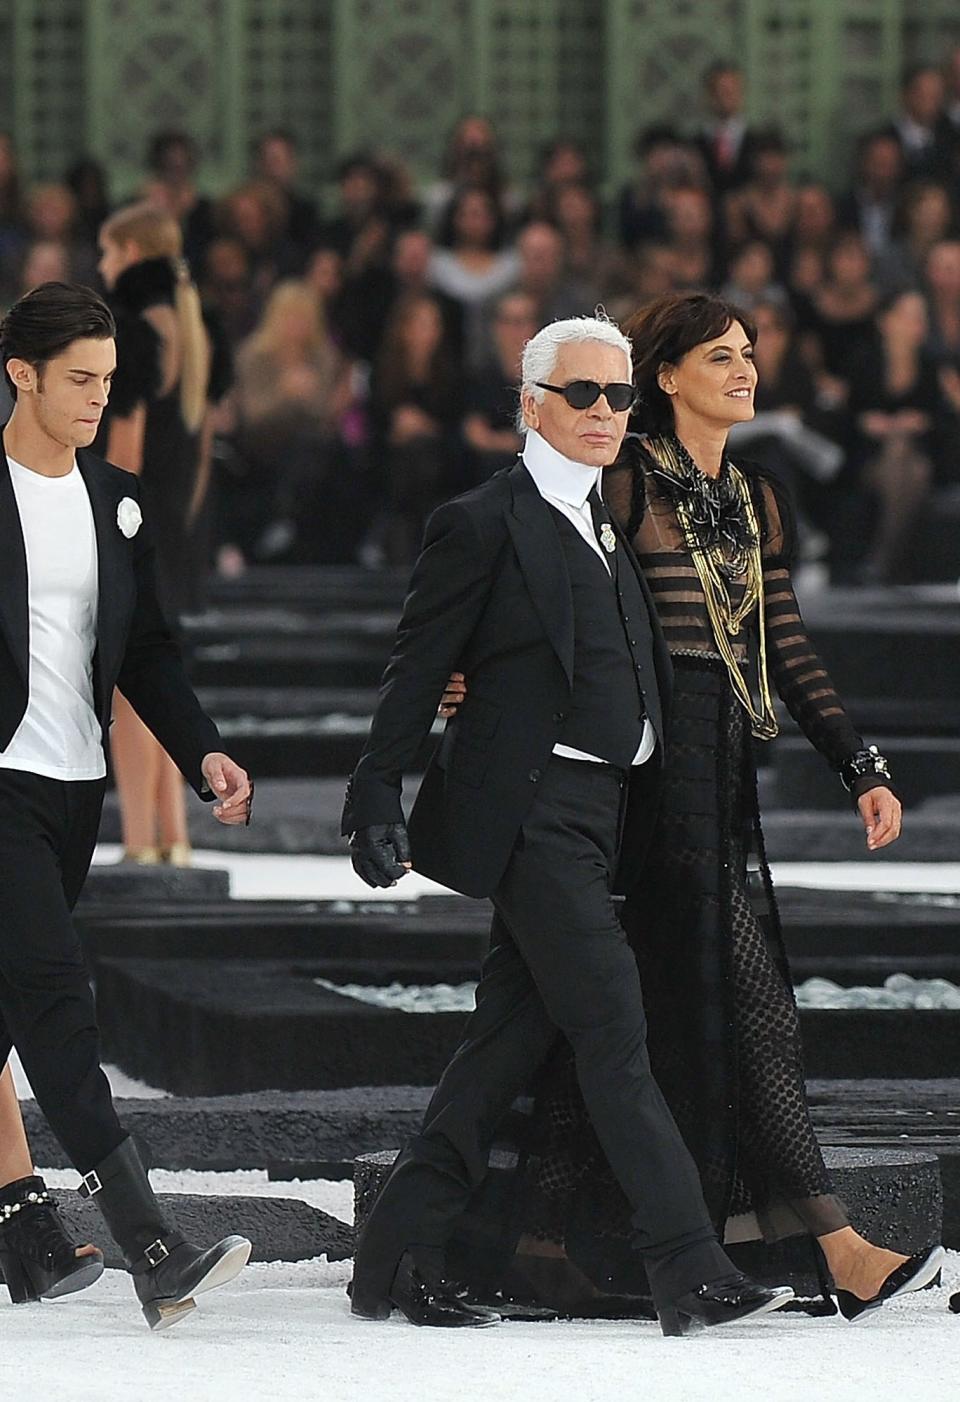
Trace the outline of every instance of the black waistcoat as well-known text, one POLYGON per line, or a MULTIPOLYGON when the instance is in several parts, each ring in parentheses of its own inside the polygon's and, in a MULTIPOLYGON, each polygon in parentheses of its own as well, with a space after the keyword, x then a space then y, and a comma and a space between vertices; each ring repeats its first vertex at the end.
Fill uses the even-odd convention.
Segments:
POLYGON ((659 734, 659 700, 656 691, 652 636, 646 602, 634 571, 621 547, 610 558, 613 575, 564 514, 551 506, 567 565, 574 608, 574 672, 571 702, 558 741, 624 768, 632 763, 642 736, 644 715, 649 713, 659 734))

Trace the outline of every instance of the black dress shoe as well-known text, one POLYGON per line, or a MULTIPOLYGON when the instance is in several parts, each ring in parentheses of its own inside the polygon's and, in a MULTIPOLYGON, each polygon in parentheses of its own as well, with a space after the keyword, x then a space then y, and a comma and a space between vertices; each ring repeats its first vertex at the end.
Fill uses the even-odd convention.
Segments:
POLYGON ((686 1293, 668 1305, 658 1304, 657 1308, 663 1336, 682 1336, 694 1325, 711 1327, 734 1322, 778 1310, 794 1298, 794 1290, 787 1286, 767 1288, 759 1285, 742 1274, 738 1274, 703 1285, 686 1293))
POLYGON ((868 1300, 863 1300, 854 1294, 845 1290, 838 1289, 836 1293, 839 1309, 848 1321, 852 1321, 864 1314, 876 1310, 888 1301, 903 1295, 923 1288, 932 1282, 944 1264, 945 1252, 942 1246, 937 1246, 911 1256, 888 1276, 878 1292, 868 1300))
POLYGON ((0 1280, 5 1281, 13 1304, 30 1303, 43 1299, 51 1300, 85 1289, 99 1279, 104 1269, 103 1255, 99 1250, 83 1256, 77 1256, 76 1246, 64 1229, 54 1199, 50 1197, 42 1177, 32 1176, 11 1184, 0 1190, 0 1280))
POLYGON ((462 1327, 484 1327, 500 1322, 502 1316, 493 1309, 472 1303, 463 1287, 439 1277, 429 1278, 419 1270, 411 1253, 407 1250, 401 1258, 388 1295, 381 1298, 365 1289, 355 1276, 350 1291, 352 1313, 363 1318, 381 1320, 389 1318, 394 1308, 399 1309, 411 1323, 420 1326, 455 1328, 462 1327))
POLYGON ((949 1306, 950 1311, 956 1314, 960 1314, 960 1292, 956 1292, 949 1300, 949 1306))

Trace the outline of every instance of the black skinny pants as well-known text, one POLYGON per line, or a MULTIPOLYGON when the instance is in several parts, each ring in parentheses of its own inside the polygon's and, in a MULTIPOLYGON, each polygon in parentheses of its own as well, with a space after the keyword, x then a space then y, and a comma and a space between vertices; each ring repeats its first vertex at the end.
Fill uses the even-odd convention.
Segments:
POLYGON ((387 1290, 400 1253, 410 1245, 435 1260, 475 1187, 482 1181, 497 1123, 551 1050, 559 1030, 573 1046, 579 1083, 594 1127, 612 1168, 631 1205, 637 1241, 655 1293, 670 1296, 734 1270, 715 1238, 694 1164, 652 1074, 646 1047, 646 1022, 636 960, 625 938, 610 893, 616 859, 625 777, 610 766, 553 758, 539 785, 537 797, 494 898, 493 938, 464 1038, 432 1098, 422 1128, 401 1153, 360 1237, 356 1264, 370 1288, 387 1290))
POLYGON ((86 877, 96 841, 104 790, 103 780, 66 782, 12 770, 0 770, 0 1070, 15 1045, 41 1110, 72 1163, 83 1174, 98 1164, 126 1137, 114 1110, 108 1082, 100 1067, 100 1042, 89 976, 71 914, 86 877))

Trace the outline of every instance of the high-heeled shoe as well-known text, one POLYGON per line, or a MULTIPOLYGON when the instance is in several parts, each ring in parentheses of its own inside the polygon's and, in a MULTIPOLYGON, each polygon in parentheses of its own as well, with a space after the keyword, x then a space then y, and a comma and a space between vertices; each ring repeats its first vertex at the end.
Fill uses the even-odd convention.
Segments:
POLYGON ((851 1292, 839 1289, 835 1292, 840 1311, 847 1320, 852 1322, 864 1314, 876 1310, 889 1301, 903 1295, 923 1288, 932 1282, 944 1264, 945 1254, 943 1247, 938 1245, 911 1256, 887 1276, 878 1292, 869 1299, 864 1300, 851 1292))
POLYGON ((176 842, 165 846, 161 846, 159 850, 159 859, 162 864, 177 868, 186 868, 192 866, 192 845, 188 842, 176 842))
POLYGON ((85 1289, 99 1279, 105 1266, 99 1249, 83 1256, 77 1256, 77 1246, 65 1231, 54 1200, 50 1196, 42 1177, 32 1176, 17 1181, 0 1190, 0 1274, 5 1282, 13 1304, 31 1303, 43 1299, 51 1300, 85 1289))
POLYGON ((795 1298, 794 1291, 790 1286, 763 1287, 739 1272, 726 1278, 697 1287, 669 1303, 655 1302, 663 1336, 669 1337, 683 1336, 694 1326, 714 1327, 743 1320, 778 1310, 795 1298))

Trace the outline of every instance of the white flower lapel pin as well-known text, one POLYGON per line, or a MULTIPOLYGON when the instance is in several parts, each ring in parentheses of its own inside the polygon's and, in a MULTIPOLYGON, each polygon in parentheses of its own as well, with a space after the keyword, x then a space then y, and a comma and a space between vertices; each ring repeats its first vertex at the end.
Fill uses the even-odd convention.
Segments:
POLYGON ((136 535, 142 523, 142 514, 139 505, 133 498, 125 497, 118 503, 117 514, 117 526, 126 539, 130 539, 136 535))

